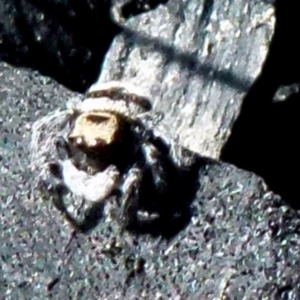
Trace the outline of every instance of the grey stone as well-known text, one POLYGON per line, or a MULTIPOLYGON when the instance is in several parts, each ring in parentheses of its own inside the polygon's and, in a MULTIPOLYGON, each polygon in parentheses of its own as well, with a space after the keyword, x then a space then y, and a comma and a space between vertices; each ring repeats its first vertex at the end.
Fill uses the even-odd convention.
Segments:
MULTIPOLYGON (((269 191, 259 177, 235 167, 208 159, 201 158, 195 179, 199 182, 199 187, 190 205, 191 217, 176 235, 167 240, 160 235, 120 233, 119 223, 103 219, 91 233, 73 235, 71 227, 54 207, 51 199, 38 198, 30 187, 31 173, 28 168, 30 126, 37 118, 58 107, 64 106, 65 100, 75 95, 51 80, 36 73, 0 64, 1 100, 0 119, 1 125, 1 140, 0 229, 0 281, 1 299, 163 299, 299 299, 299 263, 299 230, 300 226, 299 213, 287 207, 280 198, 269 191)), ((173 227, 172 222, 167 222, 162 227, 173 227)))
POLYGON ((243 99, 258 76, 265 60, 274 31, 275 19, 273 5, 264 1, 241 0, 235 1, 214 1, 174 0, 150 12, 128 20, 124 25, 123 31, 116 38, 106 57, 99 80, 101 82, 113 80, 128 81, 142 88, 152 96, 155 109, 165 113, 165 123, 178 134, 183 145, 202 154, 215 158, 219 158, 220 152, 231 131, 234 122, 239 114, 243 99))

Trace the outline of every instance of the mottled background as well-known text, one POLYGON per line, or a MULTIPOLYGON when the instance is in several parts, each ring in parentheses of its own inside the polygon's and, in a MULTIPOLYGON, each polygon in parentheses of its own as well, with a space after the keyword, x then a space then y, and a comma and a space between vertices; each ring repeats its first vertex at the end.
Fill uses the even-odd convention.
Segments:
MULTIPOLYGON (((297 105, 290 105, 298 100, 297 88, 293 95, 286 97, 295 89, 288 89, 284 93, 286 101, 277 102, 274 115, 271 103, 280 84, 299 83, 296 39, 297 26, 296 17, 298 10, 294 1, 276 2, 275 16, 277 23, 262 72, 245 96, 239 119, 235 124, 224 157, 242 167, 256 172, 278 189, 279 196, 271 192, 261 177, 232 165, 205 159, 201 160, 196 178, 198 189, 190 205, 191 215, 186 226, 171 239, 147 234, 136 235, 128 233, 121 235, 117 222, 102 222, 88 234, 73 235, 71 227, 52 204, 51 199, 37 197, 30 185, 33 174, 28 170, 30 126, 37 118, 58 107, 63 107, 67 98, 83 91, 97 78, 104 53, 118 29, 105 17, 110 3, 87 1, 79 4, 75 1, 6 1, 0 3, 0 56, 4 62, 0 63, 0 122, 1 126, 0 141, 0 260, 0 299, 226 299, 300 299, 299 274, 299 212, 286 205, 290 201, 296 206, 299 199, 296 176, 291 173, 297 171, 299 162, 295 138, 297 134, 297 105), (37 20, 43 13, 44 19, 37 20)), ((201 1, 205 9, 214 7, 214 1, 201 1)), ((257 5, 268 7, 273 3, 266 1, 255 1, 257 5)), ((109 54, 104 68, 108 68, 114 61, 109 54)), ((169 220, 163 227, 173 227, 169 220)), ((126 52, 123 56, 126 65, 126 52)), ((118 48, 117 39, 114 46, 118 48)))

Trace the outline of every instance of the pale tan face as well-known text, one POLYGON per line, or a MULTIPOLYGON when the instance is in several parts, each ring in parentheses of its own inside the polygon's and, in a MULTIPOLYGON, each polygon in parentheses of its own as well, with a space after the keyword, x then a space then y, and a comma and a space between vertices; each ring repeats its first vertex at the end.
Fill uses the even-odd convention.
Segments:
POLYGON ((112 144, 119 139, 122 129, 122 121, 120 116, 111 112, 94 111, 80 114, 75 121, 75 125, 68 138, 74 146, 84 148, 88 151, 96 148, 100 148, 108 146, 112 144))

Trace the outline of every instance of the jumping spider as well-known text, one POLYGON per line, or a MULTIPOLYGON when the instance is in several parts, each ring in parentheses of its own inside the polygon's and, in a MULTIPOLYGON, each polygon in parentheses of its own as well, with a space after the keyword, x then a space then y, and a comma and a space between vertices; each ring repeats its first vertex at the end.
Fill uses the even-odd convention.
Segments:
POLYGON ((71 104, 68 111, 57 111, 36 122, 33 127, 32 150, 33 155, 32 160, 35 169, 42 167, 40 173, 41 178, 49 175, 56 178, 71 194, 81 197, 84 201, 94 203, 104 202, 112 196, 116 196, 122 208, 122 219, 125 227, 137 221, 139 212, 144 211, 160 214, 164 205, 161 205, 169 196, 169 186, 176 176, 177 168, 181 167, 179 147, 174 143, 168 143, 154 134, 154 128, 159 122, 158 114, 153 116, 151 101, 134 88, 119 82, 110 82, 110 83, 93 86, 87 94, 84 101, 76 101, 71 104), (49 156, 55 161, 49 162, 49 156))

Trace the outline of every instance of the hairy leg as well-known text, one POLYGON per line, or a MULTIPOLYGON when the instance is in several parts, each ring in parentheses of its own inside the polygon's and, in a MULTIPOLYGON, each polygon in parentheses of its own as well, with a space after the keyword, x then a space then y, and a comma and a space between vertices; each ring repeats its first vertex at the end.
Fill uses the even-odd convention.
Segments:
POLYGON ((153 145, 149 142, 146 142, 142 144, 142 150, 144 155, 144 159, 148 169, 150 170, 155 188, 159 194, 163 194, 165 191, 167 187, 167 180, 165 171, 164 166, 163 158, 161 155, 160 151, 153 145))
POLYGON ((142 173, 141 169, 134 165, 129 171, 125 179, 121 188, 121 196, 122 216, 124 227, 128 227, 130 224, 135 223, 137 219, 137 215, 139 196, 139 189, 141 184, 142 178, 142 173))

